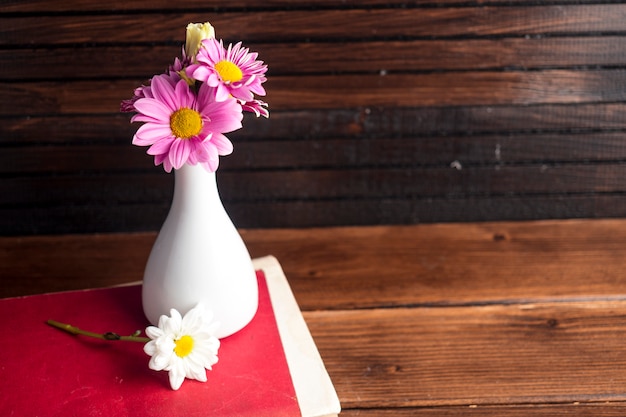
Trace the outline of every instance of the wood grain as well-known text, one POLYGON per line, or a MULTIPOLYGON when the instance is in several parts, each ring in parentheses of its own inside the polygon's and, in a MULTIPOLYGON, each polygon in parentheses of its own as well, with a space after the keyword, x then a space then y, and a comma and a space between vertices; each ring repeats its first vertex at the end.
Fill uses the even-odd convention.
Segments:
MULTIPOLYGON (((624 220, 590 220, 422 225, 288 229, 253 229, 241 230, 253 258, 273 254, 280 260, 301 305, 305 310, 430 305, 504 304, 589 298, 606 299, 621 294, 624 284, 621 272, 625 266, 623 242, 626 238, 624 220), (331 299, 326 288, 334 288, 331 299)), ((154 233, 15 237, 0 237, 0 274, 3 278, 3 296, 52 290, 101 286, 141 279, 144 263, 155 237, 154 233)))
POLYGON ((360 310, 333 312, 307 312, 305 317, 331 375, 343 406, 349 408, 437 406, 442 405, 473 405, 555 403, 598 401, 624 401, 625 368, 623 340, 626 301, 473 307, 360 310))
MULTIPOLYGON (((626 93, 618 87, 626 83, 626 71, 620 69, 583 71, 557 70, 538 72, 474 72, 435 74, 411 74, 275 77, 267 82, 266 93, 272 97, 271 110, 289 110, 296 100, 303 109, 335 109, 340 106, 350 108, 368 106, 376 107, 461 106, 477 105, 488 106, 512 104, 523 105, 543 104, 596 103, 620 101, 626 99, 626 93)), ((116 113, 119 109, 121 100, 132 96, 132 91, 143 83, 139 80, 118 81, 38 82, 16 85, 9 83, 0 83, 0 92, 6 99, 0 106, 0 116, 17 116, 19 108, 28 108, 32 115, 96 113, 116 113), (91 96, 98 96, 100 100, 91 100, 91 96)))
MULTIPOLYGON (((519 195, 545 194, 556 188, 566 193, 617 193, 621 191, 622 179, 626 174, 626 167, 621 163, 608 163, 600 165, 577 164, 553 166, 543 165, 462 167, 461 163, 453 161, 451 166, 430 168, 410 167, 379 169, 334 169, 245 172, 224 172, 220 174, 220 191, 224 201, 241 202, 283 200, 313 200, 359 198, 385 199, 396 196, 449 197, 491 196, 504 195, 513 187, 519 195)), ((43 182, 38 178, 25 177, 6 179, 0 184, 0 193, 11 196, 14 205, 32 205, 59 204, 69 200, 77 205, 91 203, 104 203, 108 200, 115 200, 118 204, 156 202, 163 202, 170 199, 172 179, 162 172, 140 173, 132 175, 110 173, 108 175, 54 176, 43 182)))
POLYGON ((466 406, 408 407, 404 408, 342 409, 341 417, 352 417, 356 416, 369 417, 380 417, 395 416, 399 417, 416 416, 454 417, 465 416, 481 416, 490 417, 494 416, 509 417, 543 416, 547 415, 554 416, 587 416, 591 415, 601 417, 621 417, 624 413, 624 404, 619 402, 585 403, 576 402, 568 404, 538 404, 516 405, 501 405, 479 406, 475 404, 466 406))
MULTIPOLYGON (((368 169, 373 166, 380 168, 399 166, 405 167, 448 168, 456 160, 461 168, 472 169, 480 165, 499 167, 510 164, 540 167, 557 163, 579 163, 587 165, 591 162, 613 162, 626 160, 626 145, 622 132, 579 132, 559 134, 511 134, 504 137, 489 135, 455 136, 433 136, 406 138, 346 139, 249 141, 235 142, 236 154, 220 160, 221 172, 227 172, 256 169, 279 170, 327 169, 333 167, 368 169), (274 150, 279 148, 281 152, 277 154, 274 150)), ((0 155, 0 174, 45 174, 51 172, 58 174, 110 172, 136 172, 138 167, 145 165, 146 171, 151 171, 150 160, 144 149, 132 147, 124 140, 123 144, 99 145, 94 144, 87 146, 83 143, 64 144, 6 148, 0 155)))
MULTIPOLYGON (((480 69, 484 70, 505 69, 537 69, 562 68, 576 66, 621 66, 625 64, 626 38, 619 36, 559 37, 555 38, 519 37, 496 39, 448 39, 359 42, 343 42, 269 43, 265 44, 246 42, 246 46, 259 53, 259 58, 271 65, 269 71, 270 76, 301 74, 406 72, 480 69), (296 56, 315 56, 315 60, 305 59, 292 59, 296 56)), ((90 48, 74 46, 52 48, 0 50, 0 66, 4 67, 0 79, 8 80, 53 79, 84 79, 120 77, 149 78, 167 68, 173 59, 181 53, 180 46, 134 46, 105 46, 90 48), (34 55, 39 64, 49 69, 43 74, 39 66, 15 66, 15 62, 28 62, 34 55), (78 71, 75 64, 82 62, 78 71)))
MULTIPOLYGON (((592 193, 579 195, 565 195, 480 196, 449 198, 445 197, 422 199, 411 197, 404 198, 276 201, 272 200, 240 202, 225 201, 225 205, 235 224, 240 227, 253 228, 299 228, 344 226, 348 225, 359 226, 376 224, 389 225, 444 222, 458 222, 459 217, 467 221, 489 221, 495 218, 505 218, 513 220, 531 220, 569 218, 573 219, 590 218, 611 218, 626 217, 626 196, 620 193, 592 193)), ((132 232, 144 232, 160 228, 169 210, 170 200, 142 203, 115 204, 112 196, 105 204, 99 202, 83 205, 67 204, 28 207, 7 205, 1 209, 3 236, 79 233, 110 233, 120 230, 132 232)))
MULTIPOLYGON (((148 3, 141 0, 111 0, 105 5, 101 2, 93 0, 62 0, 51 2, 44 0, 7 0, 0 5, 0 12, 18 12, 22 13, 35 12, 69 12, 77 10, 90 11, 122 11, 139 10, 147 12, 152 11, 187 9, 191 8, 200 9, 211 9, 218 11, 222 8, 236 8, 251 10, 259 7, 258 1, 252 0, 231 0, 226 7, 222 0, 189 0, 173 3, 166 0, 155 0, 148 3)), ((350 0, 265 0, 261 8, 300 8, 321 7, 350 8, 379 6, 392 7, 413 7, 451 4, 455 5, 459 4, 458 0, 414 0, 408 1, 350 0)), ((521 4, 528 3, 528 0, 490 0, 481 2, 481 4, 521 4)), ((577 0, 556 0, 551 3, 560 4, 578 4, 577 0)), ((589 0, 585 3, 603 3, 607 0, 589 0)))
MULTIPOLYGON (((421 140, 426 136, 439 137, 441 146, 446 145, 449 137, 462 135, 467 140, 487 134, 497 140, 507 141, 509 137, 524 135, 525 140, 533 140, 534 135, 556 132, 574 138, 601 132, 619 137, 620 131, 626 129, 626 105, 622 103, 584 103, 578 104, 516 106, 510 105, 502 106, 424 107, 390 108, 373 107, 334 109, 273 111, 269 119, 248 117, 244 121, 246 127, 228 135, 235 144, 243 142, 262 143, 266 141, 281 141, 283 146, 289 146, 289 142, 312 142, 339 139, 353 140, 353 146, 358 148, 365 140, 415 138, 421 140)), ((30 146, 51 145, 92 145, 97 146, 105 144, 129 145, 138 125, 129 123, 129 115, 116 113, 95 115, 76 114, 72 115, 48 115, 37 117, 19 115, 6 117, 0 125, 0 134, 7 149, 30 146)), ((571 148, 567 146, 557 152, 564 154, 585 152, 589 147, 571 148)), ((441 158, 438 154, 430 151, 427 146, 420 158, 441 158)), ((556 134, 543 145, 557 151, 551 140, 558 141, 556 134)), ((238 151, 223 162, 239 158, 238 151)), ((551 154, 545 153, 542 159, 553 159, 551 154)), ((264 162, 257 157, 252 165, 264 162)), ((265 150, 266 155, 272 153, 273 147, 265 150)), ((533 152, 532 148, 524 152, 533 152)))
POLYGON ((464 3, 445 0, 399 2, 318 0, 292 3, 275 0, 260 5, 241 0, 229 3, 186 1, 175 4, 112 1, 104 7, 95 1, 64 0, 51 4, 30 0, 0 4, 0 93, 5 99, 0 106, 1 165, 3 234, 70 233, 158 230, 169 205, 172 179, 158 179, 150 159, 129 144, 136 127, 118 112, 120 102, 153 74, 162 71, 179 53, 188 21, 211 20, 221 38, 240 40, 259 52, 270 68, 267 88, 271 119, 246 118, 245 128, 231 136, 237 152, 222 161, 224 199, 237 224, 247 227, 298 227, 454 221, 622 216, 625 117, 623 17, 626 5, 616 2, 555 1, 545 5, 529 1, 464 3))
POLYGON ((458 224, 361 228, 329 228, 297 231, 277 230, 267 234, 268 240, 256 242, 255 235, 243 234, 253 254, 259 257, 263 250, 280 258, 289 276, 295 279, 292 283, 296 295, 305 294, 302 301, 309 309, 425 305, 455 305, 469 303, 501 303, 584 297, 609 297, 622 292, 621 270, 624 266, 621 242, 624 238, 620 220, 585 221, 572 220, 566 222, 458 224), (334 288, 346 298, 328 300, 323 288, 334 288), (289 261, 303 264, 299 272, 289 270, 289 261), (300 234, 298 246, 293 244, 293 232, 300 234))
MULTIPOLYGON (((590 33, 620 33, 623 29, 622 23, 626 13, 626 5, 620 4, 585 5, 563 7, 556 5, 525 7, 451 7, 415 9, 407 8, 343 9, 340 14, 335 10, 293 10, 259 11, 254 13, 230 12, 210 14, 211 23, 218 28, 217 36, 224 39, 264 42, 280 39, 294 41, 341 39, 355 40, 397 37, 434 37, 508 35, 590 33)), ((178 13, 169 15, 151 13, 121 15, 115 14, 70 16, 50 15, 43 21, 36 17, 0 17, 1 34, 0 45, 63 45, 93 43, 126 43, 175 42, 180 45, 187 24, 198 19, 198 13, 178 13)))

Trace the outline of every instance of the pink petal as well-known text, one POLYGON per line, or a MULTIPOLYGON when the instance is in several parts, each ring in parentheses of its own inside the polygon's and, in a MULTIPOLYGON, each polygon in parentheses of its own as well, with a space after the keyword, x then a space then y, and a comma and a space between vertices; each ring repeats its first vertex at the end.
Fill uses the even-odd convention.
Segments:
POLYGON ((269 112, 267 108, 267 103, 260 100, 253 100, 253 101, 242 103, 242 109, 245 111, 254 112, 257 117, 262 116, 269 118, 269 112))
POLYGON ((221 82, 218 75, 215 72, 211 72, 206 81, 207 85, 214 87, 220 86, 221 84, 221 82))
POLYGON ((169 119, 172 112, 166 105, 156 99, 150 98, 145 98, 135 101, 135 107, 139 113, 141 113, 156 120, 169 123, 169 119))
POLYGON ((255 94, 262 96, 266 96, 266 92, 263 86, 259 83, 255 84, 250 86, 250 91, 251 91, 255 94))
POLYGON ((174 110, 178 108, 177 103, 176 96, 173 89, 171 85, 168 81, 164 80, 162 76, 153 77, 151 84, 152 93, 154 94, 154 98, 160 101, 166 105, 169 109, 174 110))
POLYGON ((215 172, 215 170, 212 170, 208 162, 203 162, 199 164, 206 170, 210 172, 215 172))
POLYGON ((214 38, 210 39, 207 39, 202 42, 203 50, 203 57, 207 63, 215 64, 221 60, 225 57, 226 51, 221 40, 219 41, 214 38))
POLYGON ((213 138, 212 136, 211 142, 217 149, 219 155, 223 155, 223 156, 231 154, 233 150, 233 145, 231 141, 225 136, 220 133, 214 133, 213 138))
POLYGON ((216 97, 216 101, 221 102, 226 101, 230 96, 231 95, 229 90, 225 85, 221 83, 217 85, 216 97))
POLYGON ((240 100, 245 101, 251 101, 255 98, 254 97, 253 95, 248 88, 240 85, 234 86, 236 85, 232 85, 230 89, 230 94, 234 97, 240 100))
POLYGON ((208 171, 213 172, 217 171, 217 170, 219 166, 219 159, 210 159, 204 164, 205 168, 208 168, 208 171))
POLYGON ((174 140, 172 143, 169 154, 169 160, 174 168, 178 169, 187 162, 190 152, 190 148, 186 142, 188 140, 182 140, 174 140))
POLYGON ((177 101, 177 109, 184 107, 188 108, 192 108, 195 100, 195 96, 191 91, 186 81, 182 80, 176 84, 175 90, 175 94, 177 101))
POLYGON ((148 154, 153 155, 162 155, 169 154, 172 144, 177 139, 169 138, 161 139, 153 144, 147 151, 148 154))
POLYGON ((187 69, 186 74, 190 77, 197 80, 204 82, 208 82, 209 78, 213 73, 207 66, 195 65, 196 66, 191 66, 187 69))
POLYGON ((207 104, 215 102, 216 90, 218 89, 214 86, 211 86, 207 83, 202 83, 198 91, 198 98, 197 102, 199 106, 203 107, 207 104))
POLYGON ((172 169, 172 166, 169 160, 169 154, 163 154, 161 155, 156 155, 154 160, 155 166, 157 166, 162 163, 163 165, 164 170, 169 173, 172 169))
POLYGON ((218 103, 214 103, 207 107, 206 110, 211 120, 209 128, 212 132, 229 133, 242 127, 243 114, 241 105, 234 99, 231 99, 226 102, 218 103))
POLYGON ((131 122, 138 122, 157 123, 161 123, 164 122, 160 119, 155 119, 154 117, 143 115, 145 114, 137 113, 139 114, 135 114, 131 119, 131 122))
POLYGON ((141 146, 151 145, 157 141, 166 137, 170 137, 172 134, 169 125, 160 124, 154 123, 147 123, 139 127, 137 131, 133 140, 133 144, 141 146))

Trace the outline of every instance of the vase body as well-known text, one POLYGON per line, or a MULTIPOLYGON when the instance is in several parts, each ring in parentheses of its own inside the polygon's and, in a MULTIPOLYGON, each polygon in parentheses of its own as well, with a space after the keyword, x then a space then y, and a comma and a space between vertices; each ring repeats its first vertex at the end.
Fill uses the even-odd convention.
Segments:
POLYGON ((200 165, 186 165, 175 171, 175 187, 171 208, 152 249, 145 269, 142 290, 142 302, 145 315, 152 324, 157 325, 160 315, 169 314, 170 309, 175 308, 183 315, 199 302, 204 303, 206 309, 212 311, 216 321, 220 323, 216 337, 222 338, 237 332, 247 325, 255 315, 258 304, 258 286, 255 271, 246 246, 223 206, 218 192, 215 173, 208 172, 200 165))

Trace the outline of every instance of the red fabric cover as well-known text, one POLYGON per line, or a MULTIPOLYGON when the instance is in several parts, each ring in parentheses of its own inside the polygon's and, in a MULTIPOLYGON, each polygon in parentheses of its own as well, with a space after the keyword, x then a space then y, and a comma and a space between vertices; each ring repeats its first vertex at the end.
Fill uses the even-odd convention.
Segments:
POLYGON ((148 325, 141 308, 141 286, 136 286, 58 293, 0 300, 0 416, 80 416, 133 417, 156 416, 250 416, 261 417, 300 416, 299 410, 263 273, 258 271, 259 287, 259 309, 253 321, 241 331, 223 340, 218 354, 219 360, 208 373, 208 381, 204 383, 187 379, 178 391, 170 390, 167 372, 156 372, 148 368, 149 357, 143 351, 143 343, 99 340, 83 336, 75 336, 49 326, 44 322, 49 319, 71 324, 85 330, 101 333, 111 331, 126 336, 148 325))

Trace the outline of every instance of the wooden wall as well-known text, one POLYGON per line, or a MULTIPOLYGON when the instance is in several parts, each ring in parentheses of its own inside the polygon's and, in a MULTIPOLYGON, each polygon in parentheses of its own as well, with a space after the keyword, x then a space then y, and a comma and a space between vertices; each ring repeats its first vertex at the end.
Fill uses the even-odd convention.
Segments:
POLYGON ((219 37, 229 42, 242 41, 269 64, 267 89, 271 115, 269 120, 246 117, 243 129, 230 136, 236 146, 233 155, 222 159, 218 179, 223 199, 237 226, 246 228, 590 217, 626 216, 626 4, 618 1, 432 0, 306 0, 202 0, 172 1, 158 0, 0 0, 0 235, 158 230, 168 210, 174 177, 154 165, 143 149, 129 144, 136 127, 130 124, 128 115, 118 113, 119 102, 155 73, 162 72, 179 53, 187 23, 211 20, 219 37))

